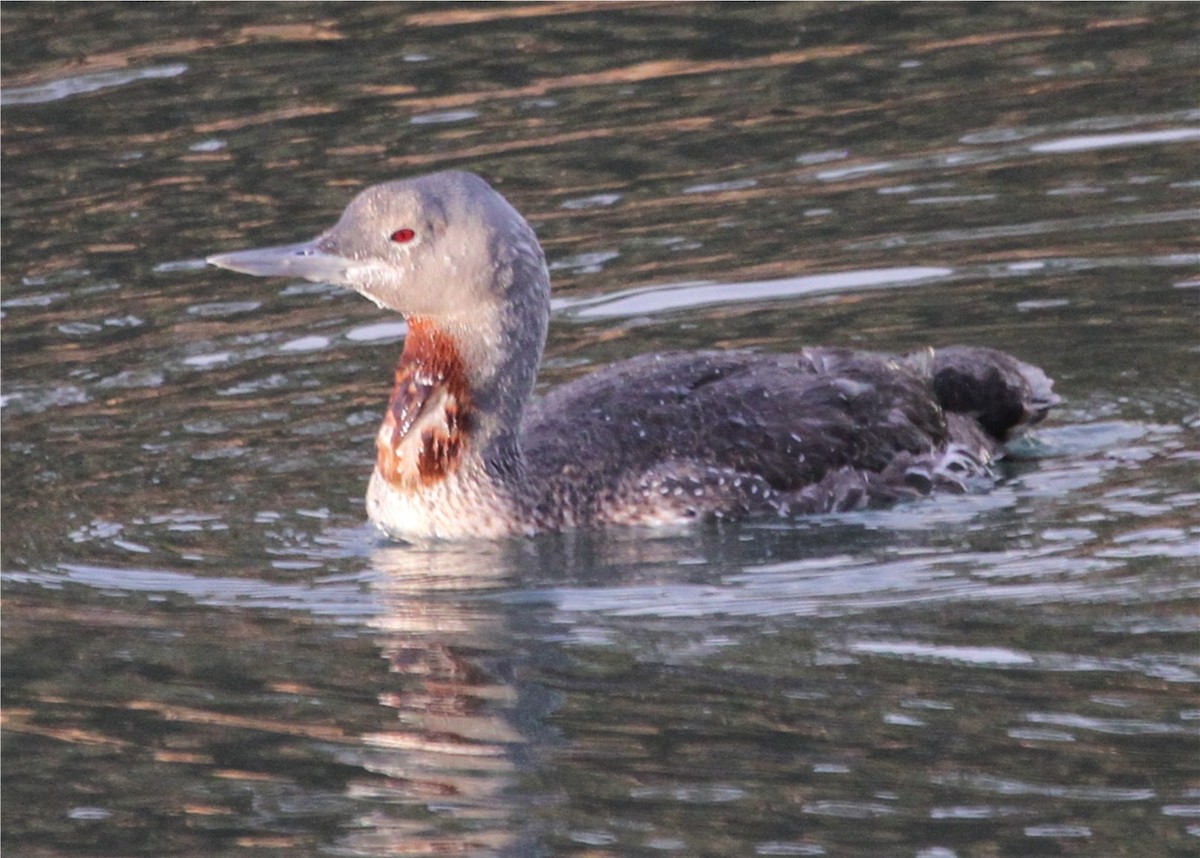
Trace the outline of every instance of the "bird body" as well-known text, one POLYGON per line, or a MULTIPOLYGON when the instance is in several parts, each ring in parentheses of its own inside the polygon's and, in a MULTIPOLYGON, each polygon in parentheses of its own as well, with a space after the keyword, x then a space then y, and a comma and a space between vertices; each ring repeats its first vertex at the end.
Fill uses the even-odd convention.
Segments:
POLYGON ((487 537, 623 524, 658 524, 762 514, 789 515, 846 510, 925 495, 936 489, 962 491, 974 477, 984 477, 1010 435, 1043 418, 1058 399, 1043 371, 996 350, 960 346, 899 356, 837 348, 810 348, 788 355, 736 350, 647 354, 603 368, 531 401, 549 318, 549 277, 541 247, 527 222, 483 180, 469 173, 446 172, 369 187, 351 202, 336 225, 309 243, 215 255, 210 264, 262 276, 295 276, 345 285, 407 318, 409 331, 377 440, 376 464, 367 493, 368 516, 387 535, 401 539, 487 537))

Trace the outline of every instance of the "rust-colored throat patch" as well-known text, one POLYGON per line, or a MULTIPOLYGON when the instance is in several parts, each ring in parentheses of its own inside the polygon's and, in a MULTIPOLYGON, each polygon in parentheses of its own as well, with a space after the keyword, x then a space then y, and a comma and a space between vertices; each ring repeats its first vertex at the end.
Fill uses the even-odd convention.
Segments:
POLYGON ((394 387, 377 438, 377 469, 390 485, 402 491, 413 491, 439 483, 455 471, 468 444, 472 425, 471 392, 463 360, 453 339, 426 318, 412 317, 408 319, 409 329, 404 348, 396 367, 394 387))

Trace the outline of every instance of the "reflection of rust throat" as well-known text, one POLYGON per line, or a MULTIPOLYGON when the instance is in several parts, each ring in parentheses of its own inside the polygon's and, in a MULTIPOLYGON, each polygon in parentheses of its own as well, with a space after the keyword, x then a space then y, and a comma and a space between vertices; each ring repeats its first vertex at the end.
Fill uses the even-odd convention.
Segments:
POLYGON ((411 316, 405 345, 395 371, 395 383, 384 419, 377 436, 377 469, 394 488, 411 491, 438 483, 455 470, 467 444, 472 425, 470 388, 463 362, 455 342, 426 318, 411 316))

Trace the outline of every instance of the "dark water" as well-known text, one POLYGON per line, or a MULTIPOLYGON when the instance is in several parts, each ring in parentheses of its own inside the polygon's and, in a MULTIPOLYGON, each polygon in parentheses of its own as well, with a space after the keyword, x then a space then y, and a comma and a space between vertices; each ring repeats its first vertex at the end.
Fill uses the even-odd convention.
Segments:
POLYGON ((1191 5, 314 5, 12 4, 3 6, 3 847, 13 855, 515 855, 1184 856, 1200 850, 1197 298, 1200 285, 1200 16, 1191 5), (252 280, 202 267, 205 253, 303 238, 326 226, 363 184, 450 166, 481 172, 529 216, 547 246, 557 290, 542 389, 618 358, 667 347, 744 346, 781 351, 819 342, 895 350, 965 341, 1007 349, 1046 368, 1067 402, 1009 465, 994 492, 842 517, 430 547, 386 545, 366 528, 361 500, 403 324, 333 287, 252 280))

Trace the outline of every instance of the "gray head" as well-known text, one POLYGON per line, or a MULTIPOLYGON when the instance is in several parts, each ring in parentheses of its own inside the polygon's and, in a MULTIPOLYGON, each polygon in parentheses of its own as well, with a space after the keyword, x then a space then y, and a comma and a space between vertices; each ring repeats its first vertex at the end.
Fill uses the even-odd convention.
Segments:
POLYGON ((480 406, 491 408, 501 423, 516 425, 532 387, 545 340, 549 311, 549 278, 542 250, 532 229, 516 210, 481 178, 470 173, 451 171, 370 186, 353 199, 335 225, 309 242, 208 256, 209 264, 253 275, 293 277, 348 286, 378 304, 405 315, 424 317, 454 339, 465 363, 480 406))
POLYGON ((470 318, 505 301, 524 297, 508 294, 514 287, 546 291, 548 284, 543 255, 532 229, 512 206, 476 174, 450 171, 370 186, 351 201, 336 224, 310 242, 214 255, 206 260, 213 265, 258 276, 287 276, 343 285, 356 290, 379 305, 407 315, 420 315, 451 322, 459 317, 470 318))

